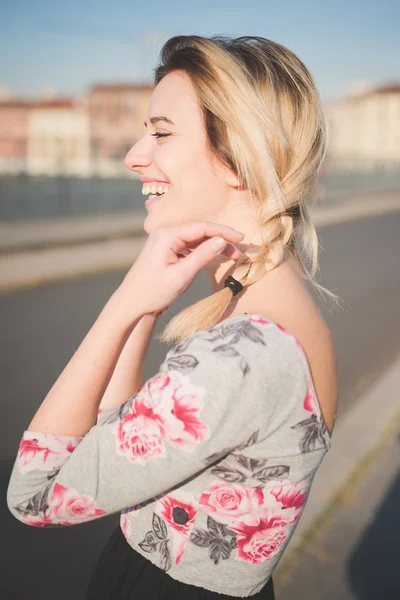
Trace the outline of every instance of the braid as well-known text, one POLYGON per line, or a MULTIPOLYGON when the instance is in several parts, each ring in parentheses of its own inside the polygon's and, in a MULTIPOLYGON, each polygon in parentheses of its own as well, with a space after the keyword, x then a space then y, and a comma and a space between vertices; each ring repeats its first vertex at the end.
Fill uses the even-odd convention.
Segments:
POLYGON ((249 248, 237 262, 233 271, 232 276, 241 282, 244 286, 253 284, 260 279, 269 271, 273 269, 281 263, 289 251, 298 256, 295 237, 295 232, 302 217, 299 203, 271 216, 268 203, 264 203, 259 210, 259 230, 260 244, 249 248), (264 212, 265 216, 261 217, 264 212))

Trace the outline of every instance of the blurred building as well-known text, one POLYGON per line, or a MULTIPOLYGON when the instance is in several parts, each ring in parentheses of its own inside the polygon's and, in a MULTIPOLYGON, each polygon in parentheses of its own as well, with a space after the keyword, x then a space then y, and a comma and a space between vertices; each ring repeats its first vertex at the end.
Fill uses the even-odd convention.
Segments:
POLYGON ((47 175, 67 175, 88 176, 90 172, 90 151, 88 118, 85 108, 78 106, 76 102, 70 99, 26 100, 13 100, 8 98, 0 102, 0 173, 10 174, 47 175))
POLYGON ((132 176, 132 173, 124 166, 124 159, 128 151, 144 133, 144 123, 150 99, 154 86, 149 84, 138 84, 102 85, 98 84, 92 87, 86 97, 89 120, 92 168, 94 174, 112 176, 132 176))
POLYGON ((31 103, 23 101, 14 101, 7 95, 0 100, 0 173, 5 173, 16 174, 26 171, 27 147, 29 121, 29 117, 31 110, 31 103))
POLYGON ((398 169, 400 165, 400 83, 367 89, 360 90, 338 101, 327 104, 325 108, 330 124, 330 139, 328 153, 328 159, 336 168, 363 169, 368 170, 380 168, 391 169, 398 169))
POLYGON ((89 177, 91 172, 90 155, 89 126, 88 117, 85 107, 78 102, 70 99, 51 99, 35 103, 30 110, 28 129, 28 136, 26 166, 26 171, 28 175, 69 176, 89 177))
POLYGON ((0 154, 0 173, 56 176, 60 175, 84 177, 96 176, 105 177, 134 177, 135 175, 124 166, 124 159, 128 151, 145 132, 144 122, 154 86, 149 84, 125 84, 121 85, 96 85, 83 97, 75 99, 67 99, 57 98, 55 90, 50 90, 39 100, 27 100, 13 99, 8 89, 0 90, 0 154))

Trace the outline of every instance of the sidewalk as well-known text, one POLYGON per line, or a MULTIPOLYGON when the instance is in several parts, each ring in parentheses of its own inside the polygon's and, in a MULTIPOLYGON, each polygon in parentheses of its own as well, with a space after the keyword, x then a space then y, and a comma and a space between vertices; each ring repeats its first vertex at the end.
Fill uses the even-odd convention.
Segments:
POLYGON ((329 513, 297 551, 289 566, 288 559, 277 568, 274 581, 277 600, 322 600, 386 600, 400 598, 400 577, 398 571, 398 562, 400 555, 400 522, 398 518, 398 508, 400 504, 400 418, 382 438, 378 449, 360 464, 356 473, 329 513))
POLYGON ((400 354, 397 359, 376 383, 358 400, 356 404, 335 427, 331 447, 314 479, 313 485, 306 507, 284 557, 275 572, 275 588, 279 593, 276 600, 288 600, 294 598, 313 600, 363 600, 399 598, 400 594, 386 595, 375 588, 375 594, 356 595, 355 588, 365 588, 365 582, 374 580, 374 571, 368 571, 368 566, 375 570, 375 581, 380 578, 380 584, 400 588, 400 577, 396 576, 398 558, 400 554, 400 522, 396 516, 400 500, 400 454, 399 450, 400 416, 400 354), (368 550, 362 538, 370 536, 368 527, 372 529, 379 540, 381 556, 376 551, 377 540, 368 539, 368 550), (384 530, 374 523, 374 518, 386 524, 384 530), (393 578, 388 582, 387 575, 390 569, 393 578), (355 571, 349 574, 352 564, 355 571), (380 564, 370 564, 376 561, 380 564))
POLYGON ((322 527, 302 550, 291 570, 281 577, 278 567, 274 581, 277 600, 372 600, 387 600, 400 598, 400 577, 398 571, 398 561, 400 554, 400 524, 397 513, 400 502, 400 447, 398 437, 393 436, 374 461, 344 495, 328 522, 322 527))
MULTIPOLYGON (((127 269, 132 265, 147 238, 143 230, 143 222, 147 214, 131 211, 127 213, 98 215, 58 220, 44 220, 37 222, 9 223, 0 223, 0 293, 11 292, 49 282, 112 270, 127 269)), ((351 220, 400 211, 400 190, 387 190, 380 193, 378 198, 376 193, 344 198, 331 204, 317 204, 311 207, 311 214, 316 227, 320 228, 351 220)))

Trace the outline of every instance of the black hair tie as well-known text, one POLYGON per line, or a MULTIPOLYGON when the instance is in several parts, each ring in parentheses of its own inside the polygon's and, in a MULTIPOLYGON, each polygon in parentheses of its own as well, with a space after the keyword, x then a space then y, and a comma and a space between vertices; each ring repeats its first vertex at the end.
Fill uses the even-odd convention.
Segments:
POLYGON ((242 290, 243 290, 243 285, 238 281, 231 276, 228 276, 226 280, 224 282, 224 288, 229 287, 232 291, 234 296, 242 290))

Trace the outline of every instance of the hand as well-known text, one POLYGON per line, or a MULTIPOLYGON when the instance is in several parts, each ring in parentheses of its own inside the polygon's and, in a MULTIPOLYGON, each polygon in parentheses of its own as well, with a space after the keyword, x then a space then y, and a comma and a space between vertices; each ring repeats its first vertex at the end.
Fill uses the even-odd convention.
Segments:
POLYGON ((243 240, 245 234, 238 231, 228 226, 208 221, 197 221, 175 226, 157 228, 150 233, 140 254, 126 276, 118 290, 119 295, 124 294, 124 303, 129 299, 136 316, 163 310, 171 304, 190 284, 200 270, 208 264, 220 253, 236 261, 241 255, 240 251, 233 245, 243 240), (221 237, 225 243, 220 250, 213 249, 213 242, 216 237, 221 237))

